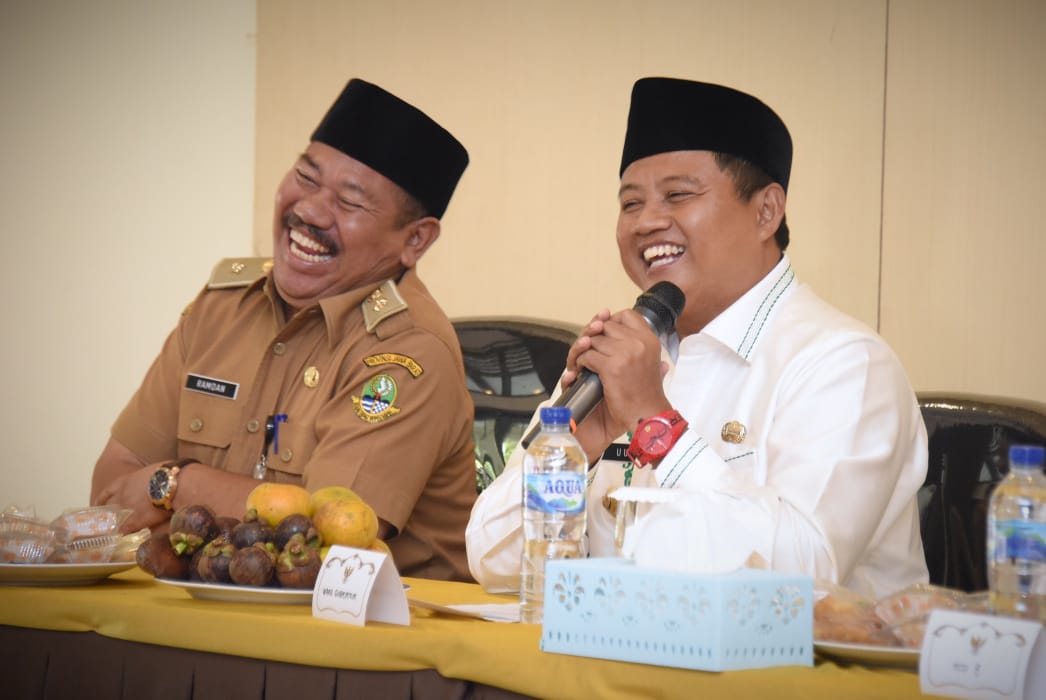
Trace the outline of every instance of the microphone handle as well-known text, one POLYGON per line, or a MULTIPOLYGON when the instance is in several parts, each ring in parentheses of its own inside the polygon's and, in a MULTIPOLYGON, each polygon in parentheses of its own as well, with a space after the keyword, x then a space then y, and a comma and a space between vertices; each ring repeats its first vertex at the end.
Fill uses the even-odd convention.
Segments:
MULTIPOLYGON (((569 406, 572 416, 577 416, 577 419, 572 418, 573 427, 590 413, 603 398, 603 389, 599 377, 589 369, 585 368, 580 373, 576 380, 559 397, 552 405, 558 407, 569 406)), ((541 426, 538 422, 520 441, 521 448, 526 449, 540 431, 541 426)))
POLYGON ((589 369, 582 369, 577 379, 562 395, 554 405, 561 406, 569 406, 573 416, 578 416, 578 422, 586 417, 603 398, 603 388, 599 377, 589 369))
MULTIPOLYGON (((676 318, 682 310, 684 301, 682 293, 674 284, 662 282, 657 284, 638 298, 633 308, 644 320, 655 335, 659 337, 673 329, 676 318), (660 316, 659 311, 668 312, 660 316)), ((573 427, 582 422, 603 399, 603 388, 600 378, 590 370, 583 368, 577 379, 552 405, 559 407, 568 406, 571 410, 573 427)), ((519 442, 525 450, 541 430, 540 423, 532 428, 519 442)))

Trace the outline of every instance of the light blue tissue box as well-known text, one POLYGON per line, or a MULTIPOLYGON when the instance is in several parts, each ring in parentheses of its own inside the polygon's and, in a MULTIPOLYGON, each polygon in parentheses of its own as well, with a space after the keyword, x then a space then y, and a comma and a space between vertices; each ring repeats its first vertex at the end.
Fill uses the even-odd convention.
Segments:
POLYGON ((793 665, 813 665, 813 589, 811 577, 748 569, 718 576, 640 568, 622 559, 596 558, 552 561, 547 563, 543 626, 541 648, 548 652, 711 671, 793 665))

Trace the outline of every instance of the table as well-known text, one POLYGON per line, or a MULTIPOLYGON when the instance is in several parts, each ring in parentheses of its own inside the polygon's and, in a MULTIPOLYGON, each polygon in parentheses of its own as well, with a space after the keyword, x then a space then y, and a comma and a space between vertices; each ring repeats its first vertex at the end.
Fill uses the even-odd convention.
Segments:
MULTIPOLYGON (((313 618, 309 606, 195 600, 182 588, 158 584, 137 567, 89 586, 0 586, 0 653, 6 669, 2 695, 16 698, 122 697, 254 699, 369 698, 509 698, 522 696, 583 699, 627 697, 836 698, 901 700, 920 697, 918 676, 912 671, 840 665, 819 659, 814 667, 791 667, 712 673, 544 653, 539 648, 541 626, 487 622, 411 608, 411 626, 372 623, 359 627, 313 618)), ((441 604, 505 602, 512 598, 487 594, 477 585, 406 578, 411 597, 441 604)))

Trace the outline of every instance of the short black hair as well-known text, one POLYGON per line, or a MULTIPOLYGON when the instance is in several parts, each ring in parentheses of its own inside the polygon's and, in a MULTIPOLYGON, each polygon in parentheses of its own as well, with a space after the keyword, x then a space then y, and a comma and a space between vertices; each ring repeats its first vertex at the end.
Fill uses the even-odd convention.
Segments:
POLYGON ((414 196, 401 187, 396 186, 397 194, 396 200, 397 208, 397 216, 394 224, 396 228, 400 228, 412 222, 430 215, 428 210, 417 197, 414 196))
MULTIPOLYGON (((749 202, 756 192, 776 181, 762 169, 741 157, 730 154, 715 152, 714 156, 719 169, 730 176, 740 199, 745 202, 749 202)), ((775 234, 775 239, 782 253, 789 245, 789 231, 784 214, 780 225, 775 234)))

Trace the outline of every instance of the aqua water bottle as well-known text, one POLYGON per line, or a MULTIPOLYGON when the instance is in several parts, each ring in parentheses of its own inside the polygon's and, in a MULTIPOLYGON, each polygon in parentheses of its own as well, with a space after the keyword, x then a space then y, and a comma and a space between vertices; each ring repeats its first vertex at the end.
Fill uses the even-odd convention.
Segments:
POLYGON ((1014 445, 1009 450, 1010 473, 997 485, 991 496, 988 516, 987 555, 990 607, 995 614, 1046 621, 1046 476, 1043 471, 1046 450, 1040 446, 1014 445))
POLYGON ((564 407, 545 407, 540 410, 541 431, 527 447, 523 461, 522 496, 523 526, 525 539, 521 565, 521 587, 520 616, 523 623, 542 623, 546 561, 555 559, 584 557, 587 459, 582 448, 570 431, 571 409, 564 407))

